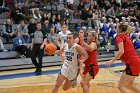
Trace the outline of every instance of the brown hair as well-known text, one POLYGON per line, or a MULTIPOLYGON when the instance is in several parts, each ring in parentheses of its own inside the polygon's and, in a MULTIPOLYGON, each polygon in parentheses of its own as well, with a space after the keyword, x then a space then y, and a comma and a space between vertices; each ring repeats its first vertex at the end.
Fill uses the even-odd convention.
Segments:
POLYGON ((78 33, 77 32, 73 32, 66 35, 72 35, 74 39, 77 37, 78 37, 78 33))
POLYGON ((98 43, 98 36, 97 32, 93 30, 93 31, 88 32, 91 33, 94 38, 95 36, 95 41, 97 45, 98 43))
POLYGON ((128 26, 122 23, 119 25, 119 30, 120 28, 122 32, 126 32, 127 30, 127 28, 128 26))
POLYGON ((16 36, 19 32, 21 35, 21 31, 16 31, 16 36))

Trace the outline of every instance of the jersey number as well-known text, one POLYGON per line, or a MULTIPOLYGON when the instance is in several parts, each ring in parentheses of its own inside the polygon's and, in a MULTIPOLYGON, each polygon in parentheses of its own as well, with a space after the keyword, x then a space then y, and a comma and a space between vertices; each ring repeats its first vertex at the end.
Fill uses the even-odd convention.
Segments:
POLYGON ((72 61, 72 57, 70 56, 66 56, 66 57, 68 61, 72 61))

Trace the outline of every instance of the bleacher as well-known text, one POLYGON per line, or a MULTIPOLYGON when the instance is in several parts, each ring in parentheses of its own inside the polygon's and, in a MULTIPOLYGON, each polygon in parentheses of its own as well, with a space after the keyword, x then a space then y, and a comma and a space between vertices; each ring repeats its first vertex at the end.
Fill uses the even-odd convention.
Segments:
MULTIPOLYGON (((30 58, 20 58, 20 54, 18 52, 14 51, 12 51, 13 45, 11 44, 4 44, 5 48, 10 51, 4 52, 0 52, 0 71, 5 70, 21 69, 29 68, 33 68, 35 66, 32 63, 30 58)), ((114 57, 116 53, 117 52, 116 47, 115 45, 106 45, 105 48, 99 48, 98 51, 98 62, 111 60, 113 57, 114 59, 114 57), (106 50, 109 49, 109 51, 106 50)), ((53 66, 60 65, 62 64, 60 56, 44 56, 43 59, 43 65, 44 67, 49 66, 53 66)), ((139 55, 140 55, 140 51, 136 50, 136 51, 138 54, 139 55)), ((27 44, 28 48, 30 44, 27 44)))
MULTIPOLYGON (((19 69, 28 68, 32 68, 35 66, 32 63, 30 58, 22 58, 18 57, 21 55, 17 52, 15 51, 8 51, 6 52, 0 52, 0 70, 8 70, 19 69)), ((51 66, 60 65, 62 64, 60 56, 44 56, 43 59, 43 66, 51 66)), ((99 49, 98 52, 98 59, 99 63, 101 61, 109 60, 113 58, 114 56, 114 52, 115 48, 113 51, 113 48, 111 47, 115 47, 113 46, 108 47, 111 49, 112 48, 112 50, 109 52, 106 51, 106 49, 99 49)), ((8 50, 12 50, 12 44, 4 44, 6 49, 8 50)), ((30 45, 29 43, 28 46, 30 45)))

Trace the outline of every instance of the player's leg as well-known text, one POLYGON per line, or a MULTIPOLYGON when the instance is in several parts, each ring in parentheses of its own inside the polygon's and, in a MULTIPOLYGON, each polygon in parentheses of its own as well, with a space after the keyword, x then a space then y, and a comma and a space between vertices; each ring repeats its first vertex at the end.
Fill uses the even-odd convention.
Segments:
POLYGON ((66 79, 63 86, 63 90, 65 91, 72 87, 72 81, 67 79, 66 79))
POLYGON ((90 93, 89 88, 91 79, 93 79, 93 77, 88 73, 84 75, 83 76, 81 82, 80 82, 82 87, 83 93, 90 93))
POLYGON ((134 81, 136 77, 137 76, 130 76, 129 79, 130 81, 127 86, 128 88, 136 93, 140 93, 140 89, 135 83, 134 85, 134 81))
POLYGON ((119 83, 118 87, 121 92, 122 93, 129 93, 128 89, 130 89, 136 92, 136 93, 140 93, 140 89, 135 85, 134 84, 135 76, 128 75, 124 72, 122 75, 120 80, 119 83))
POLYGON ((58 91, 60 87, 63 83, 66 78, 66 77, 60 74, 59 74, 57 78, 56 83, 53 89, 52 88, 52 93, 58 93, 58 91))

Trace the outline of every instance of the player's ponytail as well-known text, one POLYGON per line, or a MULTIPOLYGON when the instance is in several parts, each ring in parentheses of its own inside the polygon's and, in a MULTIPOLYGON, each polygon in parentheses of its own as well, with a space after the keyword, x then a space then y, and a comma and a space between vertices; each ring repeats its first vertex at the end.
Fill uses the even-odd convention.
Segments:
POLYGON ((119 30, 120 28, 122 33, 123 31, 125 34, 129 34, 134 32, 131 26, 121 23, 119 26, 119 30))
POLYGON ((134 31, 131 26, 128 25, 127 27, 126 34, 134 33, 134 31))

